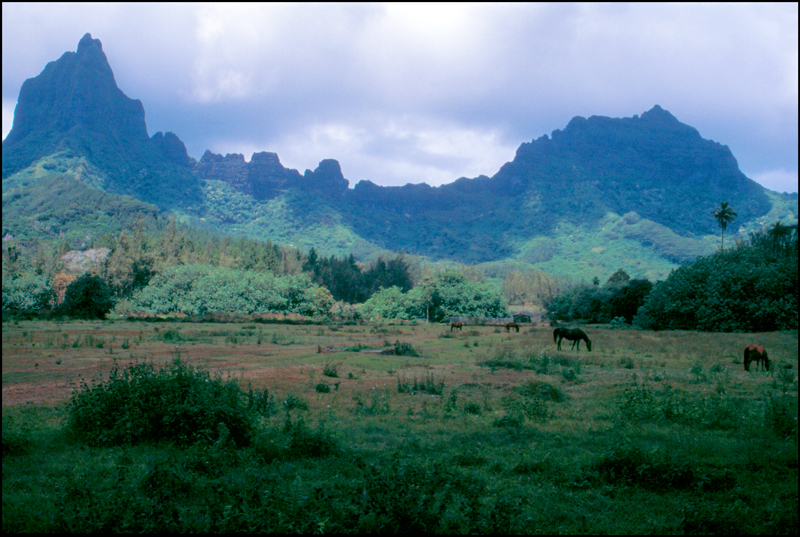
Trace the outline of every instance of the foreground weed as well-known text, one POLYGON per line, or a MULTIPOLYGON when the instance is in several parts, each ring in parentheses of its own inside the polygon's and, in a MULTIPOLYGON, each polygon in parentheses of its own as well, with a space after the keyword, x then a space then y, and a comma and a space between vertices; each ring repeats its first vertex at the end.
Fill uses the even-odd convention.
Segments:
POLYGON ((433 395, 443 395, 445 384, 445 380, 436 380, 432 374, 429 374, 428 376, 420 380, 414 377, 413 382, 398 377, 397 381, 398 389, 398 393, 427 393, 433 395))
POLYGON ((623 419, 631 421, 665 421, 711 429, 734 430, 746 425, 748 420, 757 419, 742 401, 717 393, 705 396, 692 397, 679 394, 667 384, 661 392, 655 392, 646 382, 641 385, 635 383, 623 391, 618 406, 623 419))
POLYGON ((340 364, 332 363, 329 362, 324 364, 323 369, 323 375, 334 378, 338 378, 338 368, 340 364))
POLYGON ((560 389, 545 382, 534 380, 529 380, 516 389, 517 392, 526 397, 538 397, 544 400, 547 400, 555 402, 561 402, 565 400, 565 396, 560 389))
POLYGON ((176 358, 170 365, 157 370, 152 363, 133 363, 120 370, 116 361, 112 367, 108 381, 89 384, 84 381, 75 389, 68 405, 68 427, 83 442, 95 445, 116 445, 169 440, 184 444, 200 441, 213 442, 218 438, 219 424, 224 424, 237 445, 247 445, 253 432, 254 416, 244 403, 241 390, 235 382, 222 380, 221 376, 211 377, 208 372, 196 368, 176 358))
POLYGON ((657 452, 647 453, 637 446, 623 445, 610 449, 585 469, 587 479, 597 479, 610 484, 634 485, 656 491, 666 491, 671 489, 717 491, 729 489, 735 481, 735 475, 728 469, 718 469, 697 461, 684 459, 674 460, 657 452))
POLYGON ((306 411, 309 410, 308 404, 301 398, 293 395, 289 393, 283 404, 285 410, 288 412, 295 409, 306 411))
POLYGON ((394 345, 393 353, 394 355, 403 356, 420 357, 419 353, 416 351, 410 343, 403 343, 396 341, 394 345))
POLYGON ((355 406, 352 410, 354 413, 368 415, 383 415, 387 414, 391 411, 391 407, 386 392, 382 393, 376 390, 373 393, 371 401, 369 405, 364 402, 360 394, 356 394, 354 397, 355 406))

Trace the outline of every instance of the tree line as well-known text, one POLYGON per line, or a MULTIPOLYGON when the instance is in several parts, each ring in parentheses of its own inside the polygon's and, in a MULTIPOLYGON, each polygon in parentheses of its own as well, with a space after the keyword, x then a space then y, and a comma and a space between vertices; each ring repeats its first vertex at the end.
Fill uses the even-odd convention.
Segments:
POLYGON ((357 265, 353 255, 339 259, 337 256, 319 257, 314 248, 311 248, 303 265, 303 270, 311 275, 313 281, 329 289, 334 299, 352 304, 363 303, 375 293, 381 289, 396 286, 404 292, 410 290, 413 285, 410 267, 401 255, 387 260, 381 257, 363 270, 357 265))
MULTIPOLYGON (((722 248, 713 255, 699 258, 672 271, 666 280, 653 284, 645 280, 631 279, 620 270, 603 285, 581 285, 563 291, 547 303, 547 312, 549 319, 602 323, 617 321, 652 330, 673 329, 712 331, 765 331, 798 329, 798 242, 797 225, 787 226, 778 222, 769 228, 750 234, 749 239, 728 250, 722 248)), ((726 211, 722 215, 729 219, 736 212, 726 211)))
MULTIPOLYGON (((604 283, 573 285, 543 273, 514 271, 506 275, 502 290, 487 282, 479 271, 470 267, 414 277, 411 264, 401 255, 360 266, 352 255, 340 258, 319 256, 313 247, 306 255, 297 249, 246 238, 235 238, 181 225, 174 220, 162 225, 154 225, 152 220, 138 219, 136 223, 116 234, 109 233, 93 241, 89 246, 109 248, 109 256, 91 274, 79 279, 65 273, 62 256, 70 245, 59 243, 20 247, 12 243, 3 249, 3 310, 21 309, 34 310, 52 307, 59 289, 67 306, 82 316, 120 304, 120 311, 202 314, 213 311, 243 312, 268 311, 329 315, 333 303, 356 305, 347 310, 355 316, 444 321, 453 316, 502 317, 508 315, 507 303, 539 303, 545 305, 550 320, 627 324, 649 329, 677 329, 717 331, 752 331, 796 328, 798 323, 798 248, 797 227, 779 223, 750 235, 748 240, 673 270, 666 280, 653 284, 645 279, 631 279, 621 268, 604 283)), ((714 212, 722 231, 736 213, 727 205, 714 212)))

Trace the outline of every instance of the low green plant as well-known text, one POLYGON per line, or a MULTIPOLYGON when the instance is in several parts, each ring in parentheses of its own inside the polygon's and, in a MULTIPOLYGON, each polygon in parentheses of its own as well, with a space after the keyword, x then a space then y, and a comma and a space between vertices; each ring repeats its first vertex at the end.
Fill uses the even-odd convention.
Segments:
POLYGON ((339 364, 331 363, 329 362, 324 364, 323 369, 323 375, 334 378, 338 378, 338 370, 339 364))
POLYGON ((185 444, 200 442, 214 442, 218 437, 220 424, 224 425, 235 445, 247 445, 254 430, 254 416, 243 403, 241 390, 233 380, 225 381, 219 376, 211 377, 209 373, 175 358, 171 364, 157 369, 151 362, 133 363, 121 369, 115 361, 107 381, 97 381, 91 384, 84 381, 74 390, 68 405, 68 428, 77 438, 89 444, 103 446, 169 441, 185 444))
POLYGON ((463 411, 468 414, 475 415, 481 415, 482 413, 481 405, 474 402, 468 402, 464 404, 463 411))
POLYGON ((309 410, 308 404, 301 398, 293 395, 289 393, 283 403, 284 409, 288 412, 296 409, 305 411, 309 410))
POLYGON ((623 445, 608 450, 587 467, 585 471, 589 479, 598 479, 606 483, 616 485, 620 484, 640 487, 655 491, 688 490, 723 491, 731 487, 735 481, 735 475, 728 469, 718 469, 691 459, 683 459, 675 460, 656 451, 648 453, 637 446, 623 445))
POLYGON ((410 382, 403 378, 397 378, 398 388, 398 393, 419 393, 421 392, 433 395, 443 395, 445 385, 445 381, 435 379, 432 374, 430 374, 424 378, 419 380, 415 376, 412 382, 410 382))
POLYGON ((630 421, 665 421, 709 429, 733 430, 738 428, 751 418, 750 413, 746 411, 743 402, 719 393, 714 393, 709 395, 689 397, 680 395, 668 385, 658 394, 646 383, 639 385, 634 381, 633 385, 623 391, 618 406, 623 418, 630 421))
POLYGON ((19 455, 27 453, 33 445, 30 427, 23 423, 18 423, 13 418, 3 419, 2 430, 2 453, 3 457, 14 455, 19 455))
POLYGON ((407 356, 416 357, 420 356, 410 343, 401 343, 397 340, 394 345, 394 349, 393 354, 400 356, 407 356))
POLYGON ((561 402, 565 400, 565 395, 560 389, 545 382, 534 380, 528 380, 516 389, 517 392, 526 397, 536 397, 555 402, 561 402))
POLYGON ((381 392, 377 390, 374 390, 370 404, 368 405, 363 402, 362 398, 358 393, 354 397, 355 405, 352 411, 358 414, 371 415, 384 415, 390 413, 391 407, 386 392, 381 392))
POLYGON ((784 439, 793 439, 796 446, 798 439, 798 401, 796 396, 784 395, 780 396, 772 396, 767 400, 766 417, 767 423, 777 437, 784 439))
POLYGON ((699 361, 694 364, 690 370, 690 372, 694 377, 690 382, 697 383, 701 383, 708 382, 708 378, 703 369, 703 367, 699 361))
POLYGON ((288 455, 293 458, 321 458, 329 456, 335 453, 340 449, 338 440, 329 432, 325 430, 323 423, 321 421, 315 430, 311 430, 306 424, 302 417, 294 422, 290 421, 288 414, 284 424, 284 432, 290 436, 290 441, 288 449, 288 455))

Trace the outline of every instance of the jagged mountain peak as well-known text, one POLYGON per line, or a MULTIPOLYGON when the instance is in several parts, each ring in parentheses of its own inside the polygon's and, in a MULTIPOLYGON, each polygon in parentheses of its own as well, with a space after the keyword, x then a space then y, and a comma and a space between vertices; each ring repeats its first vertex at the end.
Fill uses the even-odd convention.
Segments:
POLYGON ((26 80, 20 90, 11 131, 3 142, 3 179, 22 170, 43 158, 58 153, 70 156, 64 158, 84 158, 102 172, 98 179, 108 192, 126 194, 167 207, 179 202, 196 203, 200 197, 197 179, 191 172, 192 159, 188 157, 184 144, 173 133, 157 134, 151 139, 147 133, 144 108, 140 100, 128 98, 117 86, 113 72, 103 51, 101 41, 86 33, 79 41, 76 52, 65 52, 58 60, 49 62, 38 76, 26 80))

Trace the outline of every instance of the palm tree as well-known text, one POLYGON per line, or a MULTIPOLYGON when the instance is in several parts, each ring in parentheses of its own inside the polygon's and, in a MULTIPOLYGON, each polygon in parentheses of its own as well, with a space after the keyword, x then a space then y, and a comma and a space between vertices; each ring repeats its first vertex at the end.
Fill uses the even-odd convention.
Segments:
POLYGON ((776 254, 781 254, 788 250, 788 243, 792 235, 793 231, 790 226, 785 226, 778 221, 766 232, 770 240, 773 251, 776 254))
POLYGON ((728 223, 732 222, 738 215, 729 205, 727 201, 723 201, 712 214, 717 221, 722 231, 721 235, 722 245, 722 249, 724 249, 724 232, 728 223))

